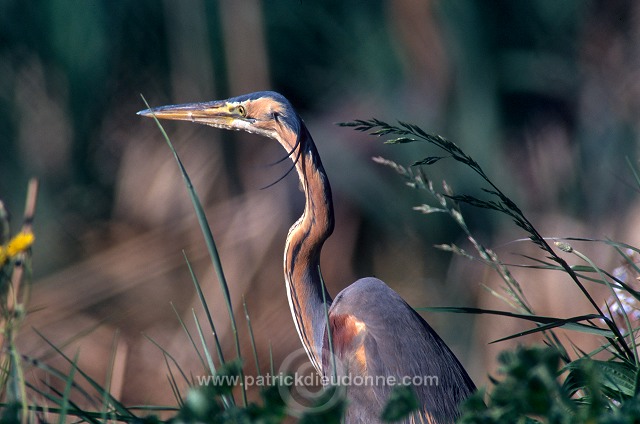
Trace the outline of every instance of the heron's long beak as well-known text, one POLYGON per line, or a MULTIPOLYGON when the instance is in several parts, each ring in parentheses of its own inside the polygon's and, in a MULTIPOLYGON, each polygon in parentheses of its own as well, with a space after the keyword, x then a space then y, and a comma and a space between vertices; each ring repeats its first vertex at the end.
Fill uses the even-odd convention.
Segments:
POLYGON ((175 105, 171 105, 153 108, 140 111, 136 114, 147 117, 155 117, 159 119, 182 120, 205 124, 225 129, 238 129, 238 114, 233 111, 226 102, 209 102, 207 103, 194 103, 175 105))

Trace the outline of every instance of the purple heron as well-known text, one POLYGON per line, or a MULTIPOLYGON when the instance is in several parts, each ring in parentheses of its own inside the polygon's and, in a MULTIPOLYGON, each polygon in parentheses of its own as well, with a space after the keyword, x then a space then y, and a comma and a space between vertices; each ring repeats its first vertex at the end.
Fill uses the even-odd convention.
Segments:
POLYGON ((317 371, 326 377, 350 374, 365 377, 376 377, 377 383, 346 387, 349 403, 345 418, 348 423, 380 423, 380 414, 394 383, 412 384, 420 404, 420 410, 407 420, 411 422, 453 423, 459 414, 457 405, 476 389, 474 384, 454 354, 432 328, 393 290, 380 280, 371 277, 360 279, 341 291, 333 301, 323 284, 320 269, 321 248, 334 229, 334 215, 330 185, 314 142, 307 128, 287 99, 278 93, 265 91, 253 93, 220 101, 165 106, 141 111, 140 115, 162 119, 185 120, 228 130, 241 130, 276 140, 284 147, 294 164, 306 199, 304 212, 289 230, 284 251, 284 273, 287 297, 296 330, 311 362, 317 371), (329 346, 329 333, 332 340, 333 358, 329 346), (334 375, 333 363, 341 365, 334 375))

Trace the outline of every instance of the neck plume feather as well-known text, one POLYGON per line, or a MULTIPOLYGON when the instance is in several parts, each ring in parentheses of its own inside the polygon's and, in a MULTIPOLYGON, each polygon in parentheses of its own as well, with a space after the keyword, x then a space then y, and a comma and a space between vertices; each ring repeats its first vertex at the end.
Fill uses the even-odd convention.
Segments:
POLYGON ((284 253, 284 267, 286 287, 289 303, 295 326, 306 352, 315 368, 321 373, 322 344, 326 321, 325 310, 331 303, 331 298, 324 288, 320 271, 320 255, 323 244, 333 231, 334 221, 331 191, 329 183, 314 143, 306 127, 302 124, 298 135, 291 131, 281 135, 280 143, 291 153, 306 199, 304 212, 289 230, 284 253))

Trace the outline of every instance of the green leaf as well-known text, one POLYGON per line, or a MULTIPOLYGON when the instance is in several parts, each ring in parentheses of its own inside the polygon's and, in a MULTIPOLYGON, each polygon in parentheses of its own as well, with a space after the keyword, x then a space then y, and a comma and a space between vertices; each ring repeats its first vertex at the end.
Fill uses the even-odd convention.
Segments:
POLYGON ((516 333, 506 337, 491 341, 489 344, 496 343, 545 331, 556 328, 564 328, 568 330, 572 330, 611 338, 614 337, 613 332, 593 326, 585 325, 574 322, 574 319, 567 319, 565 320, 561 320, 540 326, 530 330, 516 333))
POLYGON ((213 384, 207 386, 211 387, 216 395, 229 395, 237 384, 242 384, 242 362, 239 358, 235 360, 224 364, 219 367, 211 380, 213 384))
MULTIPOLYGON (((386 140, 383 144, 402 144, 414 142, 416 141, 416 139, 408 137, 398 137, 398 138, 386 140)), ((385 135, 383 134, 375 134, 374 132, 374 135, 385 135)))
POLYGON ((211 395, 209 388, 200 388, 191 388, 187 394, 184 407, 180 411, 179 416, 183 418, 184 422, 210 422, 212 417, 219 414, 222 409, 211 395))
POLYGON ((594 325, 581 324, 580 321, 603 318, 596 313, 568 318, 559 318, 535 315, 520 314, 504 311, 464 307, 420 307, 422 308, 414 308, 419 311, 447 312, 452 313, 485 314, 496 315, 532 321, 542 325, 534 329, 522 332, 491 342, 494 343, 542 331, 553 328, 562 328, 607 337, 613 337, 613 333, 606 329, 600 328, 594 325))
POLYGON ((567 364, 565 368, 570 371, 564 384, 571 394, 579 390, 583 390, 588 384, 587 378, 591 377, 596 378, 599 383, 603 386, 602 389, 606 394, 617 399, 626 398, 632 398, 635 394, 636 384, 635 377, 637 370, 635 366, 629 363, 620 361, 608 361, 596 360, 586 357, 584 357, 567 364), (592 373, 596 373, 594 377, 592 373))
POLYGON ((410 165, 412 166, 427 165, 431 165, 437 162, 442 159, 449 157, 447 156, 431 156, 415 162, 410 165))
POLYGON ((408 417, 412 413, 418 410, 420 406, 418 399, 414 390, 411 386, 398 386, 394 387, 384 408, 381 415, 382 420, 386 422, 393 422, 401 420, 408 417))

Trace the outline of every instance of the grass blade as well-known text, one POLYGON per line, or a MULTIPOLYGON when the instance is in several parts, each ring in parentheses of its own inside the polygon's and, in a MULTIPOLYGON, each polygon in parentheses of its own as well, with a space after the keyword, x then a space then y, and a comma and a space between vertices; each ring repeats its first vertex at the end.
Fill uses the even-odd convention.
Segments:
POLYGON ((170 359, 171 361, 176 367, 187 384, 191 385, 192 383, 188 378, 182 369, 179 365, 176 359, 165 349, 158 343, 150 337, 145 334, 143 334, 145 337, 159 349, 160 349, 163 354, 166 358, 170 359))
MULTIPOLYGON (((116 399, 107 391, 80 368, 76 368, 76 372, 80 374, 97 392, 107 397, 109 401, 120 415, 126 416, 135 417, 126 407, 116 399)), ((51 347, 64 359, 71 364, 74 362, 41 333, 35 329, 34 330, 39 337, 40 337, 51 347)))
POLYGON ((550 329, 560 327, 568 329, 606 337, 613 337, 614 335, 611 331, 592 325, 581 324, 580 321, 586 321, 594 319, 602 319, 603 317, 596 314, 591 314, 567 318, 559 318, 534 315, 520 314, 504 311, 464 307, 423 307, 419 308, 414 308, 418 311, 447 312, 452 313, 479 314, 486 314, 510 317, 534 322, 543 325, 535 329, 524 332, 502 339, 493 342, 506 340, 520 336, 550 329))
MULTIPOLYGON (((601 279, 608 287, 612 295, 616 301, 621 311, 625 311, 619 297, 607 278, 599 271, 599 269, 592 260, 580 252, 572 248, 571 252, 578 257, 586 262, 599 274, 601 279)), ((620 344, 628 350, 630 350, 626 343, 624 338, 618 328, 613 321, 608 321, 611 323, 610 328, 614 333, 617 341, 619 339, 620 344)), ((631 336, 630 342, 633 347, 632 353, 633 353, 632 357, 636 365, 638 365, 638 356, 637 345, 631 336)), ((633 333, 633 328, 630 323, 628 314, 623 314, 624 319, 629 333, 632 337, 633 333)))
POLYGON ((183 330, 186 334, 199 359, 200 362, 205 369, 207 366, 204 359, 201 354, 190 332, 181 318, 172 301, 170 304, 183 330))
POLYGON ((258 375, 262 375, 257 351, 257 347, 255 341, 253 330, 244 295, 242 297, 244 311, 247 324, 250 337, 250 341, 255 362, 256 367, 256 371, 258 375))
POLYGON ((218 357, 220 363, 225 363, 224 357, 221 346, 213 320, 201 287, 198 279, 185 252, 183 250, 183 255, 187 264, 189 271, 197 293, 200 303, 202 306, 206 315, 212 334, 213 334, 218 357))
MULTIPOLYGON (((164 129, 154 114, 153 118, 160 130, 177 163, 193 205, 209 254, 210 258, 218 279, 225 301, 230 320, 231 327, 234 338, 237 357, 241 362, 242 359, 238 332, 229 290, 219 254, 205 213, 199 198, 187 172, 178 154, 164 129)), ((243 392, 243 399, 245 406, 247 403, 246 394, 243 392)), ((146 106, 150 109, 149 105, 144 97, 142 98, 146 106)))
POLYGON ((184 400, 181 394, 176 380, 171 367, 168 361, 169 359, 165 353, 163 356, 168 372, 167 378, 171 389, 174 396, 179 406, 182 407, 184 406, 184 400))
POLYGON ((71 391, 73 384, 74 375, 77 368, 77 362, 79 357, 79 353, 77 351, 71 364, 71 368, 67 378, 61 402, 61 410, 59 416, 59 423, 65 424, 66 420, 66 417, 70 399, 69 399, 71 391))

